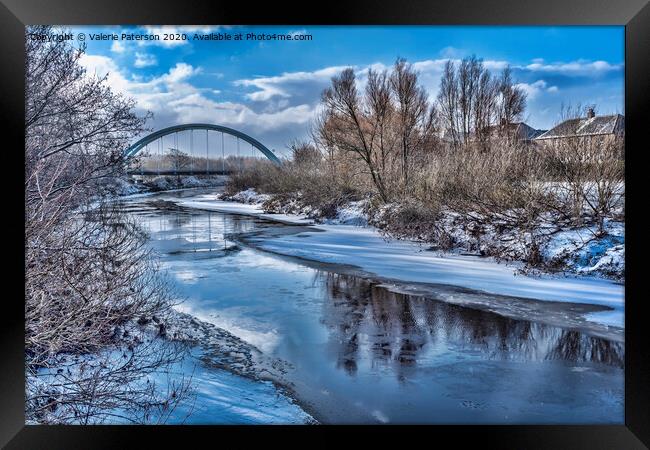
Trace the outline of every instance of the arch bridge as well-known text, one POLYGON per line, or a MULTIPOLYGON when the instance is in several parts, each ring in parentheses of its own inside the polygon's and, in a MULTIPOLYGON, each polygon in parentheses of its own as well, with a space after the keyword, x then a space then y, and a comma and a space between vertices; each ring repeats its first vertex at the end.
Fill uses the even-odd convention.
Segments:
POLYGON ((225 174, 242 167, 242 162, 246 155, 246 149, 239 148, 241 141, 249 145, 253 158, 258 151, 276 165, 280 165, 281 161, 273 152, 256 139, 245 133, 225 126, 205 123, 188 123, 169 127, 153 132, 139 140, 126 149, 124 153, 128 161, 143 151, 157 162, 152 167, 131 169, 127 172, 134 175, 155 175, 225 174), (186 151, 181 151, 179 145, 179 134, 189 132, 189 145, 184 146, 186 151), (226 155, 225 136, 230 136, 230 141, 235 140, 237 145, 230 144, 230 154, 226 155), (165 158, 172 159, 172 168, 161 167, 161 163, 165 158), (210 132, 220 137, 215 145, 210 145, 210 132), (170 136, 173 140, 173 145, 165 149, 165 139, 169 140, 170 136), (201 167, 196 167, 198 160, 201 167))

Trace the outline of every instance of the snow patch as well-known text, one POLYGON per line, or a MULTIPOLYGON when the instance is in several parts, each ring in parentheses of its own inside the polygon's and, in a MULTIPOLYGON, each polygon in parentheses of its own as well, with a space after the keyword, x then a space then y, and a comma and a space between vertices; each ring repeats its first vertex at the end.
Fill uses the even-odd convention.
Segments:
MULTIPOLYGON (((313 226, 313 230, 289 235, 265 236, 255 243, 262 249, 281 254, 329 263, 352 265, 381 277, 409 282, 437 283, 464 287, 488 293, 540 300, 598 305, 612 308, 612 312, 589 314, 589 320, 610 326, 624 327, 624 286, 600 277, 605 267, 623 266, 624 256, 624 224, 612 222, 608 224, 608 237, 584 247, 588 230, 571 230, 555 234, 543 252, 546 258, 555 258, 569 251, 576 252, 580 244, 585 258, 576 258, 576 270, 583 275, 576 277, 546 274, 538 276, 522 275, 523 263, 502 264, 491 258, 426 250, 418 243, 405 240, 398 241, 389 239, 373 226, 360 227, 348 223, 362 224, 364 206, 362 201, 340 209, 335 219, 313 226)), ((307 218, 288 214, 269 214, 264 212, 257 192, 249 189, 240 195, 256 204, 233 203, 221 200, 191 201, 179 201, 179 205, 231 213, 244 214, 291 223, 311 223, 307 218)), ((453 222, 451 215, 448 220, 453 222)))
POLYGON ((624 278, 625 262, 625 247, 624 226, 623 222, 605 221, 605 235, 597 235, 595 227, 584 227, 563 231, 552 236, 544 250, 544 256, 550 265, 557 265, 567 270, 575 273, 601 276, 620 280, 624 278))
POLYGON ((229 200, 249 204, 260 204, 266 201, 272 197, 267 194, 260 194, 256 192, 252 187, 244 191, 241 191, 234 195, 227 198, 229 200))
POLYGON ((339 207, 335 218, 321 221, 326 224, 339 224, 344 225, 365 226, 369 225, 366 210, 368 204, 368 200, 361 200, 359 201, 355 201, 339 207))

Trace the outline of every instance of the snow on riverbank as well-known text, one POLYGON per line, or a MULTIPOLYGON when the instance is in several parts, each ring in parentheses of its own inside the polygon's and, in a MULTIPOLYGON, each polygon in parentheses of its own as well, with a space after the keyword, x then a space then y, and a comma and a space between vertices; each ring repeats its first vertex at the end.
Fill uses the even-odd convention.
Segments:
POLYGON ((499 264, 490 258, 443 254, 424 250, 416 244, 403 241, 386 241, 376 229, 341 225, 316 225, 313 232, 268 238, 258 244, 264 250, 325 262, 354 265, 379 276, 410 282, 418 282, 448 284, 470 288, 490 293, 543 300, 592 304, 610 307, 615 310, 606 314, 594 313, 590 319, 609 325, 623 326, 624 302, 623 286, 607 280, 592 278, 574 278, 545 275, 537 277, 518 274, 516 265, 499 264))
POLYGON ((624 274, 625 254, 625 242, 624 223, 609 221, 605 222, 606 236, 595 238, 596 230, 594 226, 563 231, 554 235, 545 248, 544 255, 548 260, 563 261, 568 268, 579 274, 592 275, 603 275, 619 279, 624 274))
MULTIPOLYGON (((118 387, 124 391, 122 395, 142 396, 143 385, 152 388, 152 407, 149 413, 150 423, 181 424, 306 424, 317 423, 293 399, 269 380, 259 377, 263 373, 277 379, 282 376, 277 369, 283 362, 265 357, 255 348, 226 331, 183 312, 173 310, 163 319, 154 318, 126 324, 116 328, 116 335, 123 336, 112 345, 96 353, 59 355, 58 363, 27 374, 26 385, 27 398, 38 398, 46 391, 53 406, 42 411, 38 417, 27 417, 27 424, 75 424, 90 423, 119 424, 140 423, 142 417, 130 409, 107 402, 98 404, 91 417, 78 416, 75 409, 61 398, 73 398, 88 377, 116 377, 120 369, 128 367, 139 374, 118 387), (188 347, 177 358, 157 367, 145 367, 147 362, 153 366, 156 353, 168 354, 170 346, 181 343, 188 347), (180 393, 179 401, 172 408, 159 410, 153 407, 154 398, 160 401, 168 398, 170 388, 180 393), (130 354, 148 354, 142 361, 131 364, 130 354), (165 328, 164 337, 158 330, 165 328)), ((119 395, 117 385, 112 395, 119 395)))
POLYGON ((256 194, 251 190, 240 192, 232 201, 221 200, 221 196, 217 194, 206 194, 193 197, 192 200, 174 200, 178 205, 184 207, 235 214, 249 215, 290 224, 313 224, 314 220, 301 216, 285 214, 281 214, 265 213, 261 205, 268 197, 262 194, 256 194))
POLYGON ((188 176, 180 177, 170 176, 140 177, 136 176, 129 178, 114 178, 107 182, 106 188, 115 195, 121 198, 133 198, 139 195, 150 195, 157 192, 168 191, 206 187, 219 187, 224 186, 227 178, 221 175, 215 176, 188 176))
POLYGON ((191 367, 192 362, 188 362, 182 373, 191 373, 196 396, 192 405, 186 404, 180 405, 174 412, 172 419, 180 419, 185 424, 289 424, 300 424, 313 423, 313 419, 289 398, 279 392, 270 381, 256 381, 236 375, 224 370, 206 367, 201 364, 191 367))
MULTIPOLYGON (((257 244, 262 249, 278 253, 322 262, 353 265, 380 277, 396 279, 406 282, 418 282, 454 285, 496 294, 550 301, 584 303, 608 307, 613 310, 589 314, 588 320, 609 326, 624 327, 624 289, 622 285, 609 280, 588 276, 575 277, 554 275, 530 276, 519 273, 520 264, 500 264, 490 258, 456 255, 425 250, 414 242, 387 240, 376 228, 326 223, 313 225, 308 231, 280 236, 267 236, 257 244)), ((314 223, 304 217, 288 215, 264 213, 258 197, 248 191, 247 200, 255 203, 240 204, 221 200, 216 195, 200 197, 191 201, 177 201, 181 206, 239 214, 245 214, 287 223, 299 224, 314 223)), ((608 250, 603 254, 616 260, 616 251, 608 250)), ((565 248, 560 242, 557 248, 565 248)), ((593 267, 585 263, 584 267, 593 267)))
POLYGON ((176 305, 175 310, 167 320, 168 333, 194 344, 189 356, 171 368, 170 373, 175 374, 177 383, 191 374, 192 391, 194 398, 192 402, 185 402, 177 406, 171 418, 171 423, 200 424, 309 424, 317 422, 295 402, 291 397, 274 385, 272 381, 259 378, 262 373, 277 381, 282 378, 283 361, 266 356, 254 347, 225 330, 182 311, 183 305, 176 305))

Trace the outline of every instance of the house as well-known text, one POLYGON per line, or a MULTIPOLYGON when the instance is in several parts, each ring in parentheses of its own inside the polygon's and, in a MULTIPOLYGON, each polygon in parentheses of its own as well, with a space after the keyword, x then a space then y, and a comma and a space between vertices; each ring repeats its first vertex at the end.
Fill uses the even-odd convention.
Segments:
MULTIPOLYGON (((490 138, 497 138, 503 136, 513 136, 518 142, 530 143, 537 137, 548 131, 546 130, 539 130, 534 128, 523 122, 517 122, 506 125, 494 125, 487 128, 487 135, 490 138)), ((445 142, 453 142, 454 133, 451 130, 447 129, 440 134, 440 139, 445 142)), ((476 134, 472 132, 469 136, 469 141, 472 142, 476 141, 476 134)), ((456 132, 457 139, 461 141, 463 140, 463 132, 456 132)))
POLYGON ((488 131, 491 136, 497 136, 506 135, 513 136, 518 142, 530 143, 537 137, 548 131, 536 129, 523 122, 516 122, 505 125, 497 125, 489 127, 488 131))
POLYGON ((620 114, 597 116, 593 108, 588 108, 586 117, 582 118, 567 119, 546 132, 533 139, 535 143, 551 145, 560 143, 564 140, 571 138, 577 138, 590 139, 596 137, 611 139, 624 136, 624 116, 620 114))

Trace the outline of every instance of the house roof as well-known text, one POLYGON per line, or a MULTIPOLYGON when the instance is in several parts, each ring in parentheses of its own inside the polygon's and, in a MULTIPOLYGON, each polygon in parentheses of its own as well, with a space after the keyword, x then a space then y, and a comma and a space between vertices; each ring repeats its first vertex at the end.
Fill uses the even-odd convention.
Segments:
POLYGON ((531 140, 539 136, 548 130, 539 130, 534 128, 530 126, 524 122, 520 122, 515 124, 517 132, 520 133, 520 136, 527 140, 531 140))
POLYGON ((532 140, 540 136, 548 131, 549 130, 535 129, 531 129, 530 133, 528 135, 527 139, 532 140))
POLYGON ((613 134, 623 130, 624 126, 624 116, 617 114, 612 115, 598 116, 590 118, 579 118, 566 120, 544 133, 535 138, 537 140, 551 139, 572 136, 588 136, 609 134, 613 134))
MULTIPOLYGON (((531 140, 546 132, 548 130, 538 130, 530 126, 524 122, 516 122, 507 124, 507 128, 511 131, 517 133, 521 139, 527 140, 531 140)), ((440 134, 441 139, 447 141, 451 141, 453 138, 452 130, 448 129, 444 129, 440 134)), ((503 129, 503 125, 493 125, 487 128, 488 134, 495 134, 499 132, 503 129)), ((463 139, 464 132, 457 132, 460 139, 463 139)), ((470 140, 475 137, 475 133, 473 131, 469 136, 470 140)))

